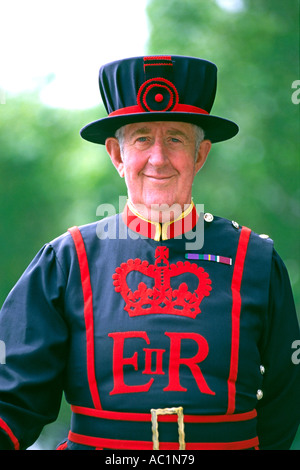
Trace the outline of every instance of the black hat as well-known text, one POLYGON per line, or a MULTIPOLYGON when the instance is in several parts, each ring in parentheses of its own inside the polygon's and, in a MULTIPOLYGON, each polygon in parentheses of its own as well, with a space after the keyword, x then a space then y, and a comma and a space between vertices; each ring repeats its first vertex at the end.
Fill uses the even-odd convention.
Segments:
POLYGON ((191 57, 179 56, 163 56, 137 57, 124 59, 107 64, 100 68, 99 81, 100 91, 108 116, 87 125, 81 130, 81 135, 84 139, 95 143, 104 144, 106 139, 115 135, 116 130, 127 124, 139 122, 154 121, 179 121, 195 124, 201 127, 205 133, 205 137, 213 142, 223 141, 231 138, 237 134, 238 126, 233 122, 217 116, 210 115, 216 92, 217 78, 217 68, 215 64, 205 60, 191 57))

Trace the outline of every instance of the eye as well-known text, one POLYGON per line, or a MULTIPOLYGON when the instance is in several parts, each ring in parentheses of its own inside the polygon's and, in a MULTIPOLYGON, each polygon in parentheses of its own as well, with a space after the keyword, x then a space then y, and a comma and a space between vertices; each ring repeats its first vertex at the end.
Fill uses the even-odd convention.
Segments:
POLYGON ((170 136, 169 141, 171 144, 175 144, 182 143, 182 139, 175 137, 171 137, 170 136))
POLYGON ((150 139, 149 136, 140 136, 136 138, 134 142, 135 145, 141 145, 139 146, 143 145, 143 146, 147 144, 148 144, 150 139))

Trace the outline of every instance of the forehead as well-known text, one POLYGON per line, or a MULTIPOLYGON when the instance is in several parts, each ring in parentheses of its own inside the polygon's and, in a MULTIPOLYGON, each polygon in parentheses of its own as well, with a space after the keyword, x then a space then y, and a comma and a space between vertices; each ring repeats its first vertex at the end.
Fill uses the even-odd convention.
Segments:
POLYGON ((174 135, 183 135, 189 138, 194 138, 195 134, 194 127, 192 124, 182 122, 162 121, 155 121, 153 122, 142 122, 130 124, 124 126, 124 136, 129 138, 138 134, 144 134, 157 133, 157 132, 174 135))

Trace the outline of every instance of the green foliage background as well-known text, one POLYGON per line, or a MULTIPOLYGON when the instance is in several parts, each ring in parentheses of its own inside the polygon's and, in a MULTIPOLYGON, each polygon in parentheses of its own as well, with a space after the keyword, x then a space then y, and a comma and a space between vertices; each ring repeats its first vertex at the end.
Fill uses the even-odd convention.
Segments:
MULTIPOLYGON (((275 246, 287 265, 290 275, 298 312, 300 305, 300 256, 299 233, 300 210, 299 161, 299 105, 292 103, 292 83, 299 78, 299 0, 245 0, 243 9, 233 12, 222 9, 215 0, 149 0, 147 9, 150 33, 146 54, 175 54, 201 57, 217 63, 219 71, 219 84, 213 113, 237 121, 241 132, 232 140, 214 145, 207 163, 195 180, 193 193, 195 202, 203 203, 206 211, 235 220, 259 233, 268 233, 274 240, 275 246)), ((96 221, 96 209, 101 203, 119 204, 119 195, 126 195, 126 188, 114 169, 102 146, 86 143, 79 136, 79 129, 88 122, 106 115, 103 107, 82 111, 70 111, 45 107, 39 101, 39 90, 32 94, 13 96, 6 95, 6 103, 0 106, 0 260, 0 304, 32 258, 44 243, 61 234, 70 226, 96 221)), ((66 431, 69 419, 69 412, 64 402, 58 422, 46 427, 39 442, 42 448, 53 448, 66 431)), ((300 448, 299 437, 292 448, 300 448)))

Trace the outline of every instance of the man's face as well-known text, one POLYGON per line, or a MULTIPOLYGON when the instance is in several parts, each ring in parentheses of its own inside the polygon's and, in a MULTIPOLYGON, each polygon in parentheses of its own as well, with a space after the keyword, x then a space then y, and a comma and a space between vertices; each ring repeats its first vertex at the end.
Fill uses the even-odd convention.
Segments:
POLYGON ((203 164, 210 149, 210 142, 206 140, 201 143, 199 150, 196 155, 196 137, 194 128, 191 124, 180 122, 147 122, 125 125, 124 130, 124 138, 121 152, 117 139, 108 139, 105 145, 120 175, 125 178, 129 198, 140 213, 143 206, 148 209, 148 213, 158 205, 164 204, 169 207, 176 205, 184 209, 184 206, 191 203, 193 181, 196 174, 203 164))

